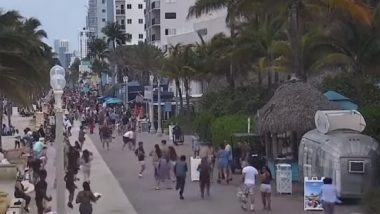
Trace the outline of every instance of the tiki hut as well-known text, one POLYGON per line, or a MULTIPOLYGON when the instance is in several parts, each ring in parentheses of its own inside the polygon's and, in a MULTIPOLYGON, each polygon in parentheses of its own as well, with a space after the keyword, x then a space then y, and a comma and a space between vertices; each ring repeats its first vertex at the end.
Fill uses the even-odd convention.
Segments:
POLYGON ((266 148, 266 154, 269 159, 284 158, 297 159, 299 139, 305 133, 310 130, 315 128, 314 116, 317 110, 335 110, 339 109, 335 104, 327 100, 327 98, 315 88, 305 82, 293 80, 285 83, 276 90, 273 96, 266 105, 263 106, 257 113, 257 132, 264 137, 266 148))

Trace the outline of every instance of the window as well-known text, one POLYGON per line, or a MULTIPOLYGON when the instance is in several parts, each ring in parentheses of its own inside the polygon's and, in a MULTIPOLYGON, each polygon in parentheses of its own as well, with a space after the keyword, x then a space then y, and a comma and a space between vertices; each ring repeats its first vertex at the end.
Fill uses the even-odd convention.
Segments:
POLYGON ((165 3, 175 3, 177 1, 175 0, 165 0, 165 3))
POLYGON ((103 17, 102 22, 106 22, 106 19, 104 18, 103 17))
POLYGON ((123 19, 121 19, 121 25, 124 25, 125 24, 125 20, 123 19))
POLYGON ((121 9, 124 10, 125 9, 123 4, 122 6, 121 4, 121 9))
POLYGON ((151 38, 152 41, 156 41, 156 35, 154 33, 152 36, 152 40, 151 38))
POLYGON ((176 19, 176 13, 165 13, 165 19, 176 19))
POLYGON ((127 9, 132 9, 132 5, 131 4, 127 4, 127 9))
POLYGON ((107 11, 104 9, 102 9, 102 12, 105 13, 107 11))
POLYGON ((138 4, 138 9, 143 9, 143 4, 138 4))
POLYGON ((364 173, 365 171, 365 166, 364 161, 349 161, 349 173, 364 173))
POLYGON ((170 29, 165 29, 165 35, 176 35, 176 29, 174 28, 170 29))
POLYGON ((102 4, 105 4, 105 0, 102 0, 102 4))
POLYGON ((132 34, 126 34, 127 41, 128 40, 132 40, 132 34))
POLYGON ((143 39, 143 34, 139 34, 139 39, 143 39))
POLYGON ((139 19, 138 22, 139 24, 143 24, 143 19, 139 19))
POLYGON ((127 19, 127 24, 132 24, 132 19, 127 19))

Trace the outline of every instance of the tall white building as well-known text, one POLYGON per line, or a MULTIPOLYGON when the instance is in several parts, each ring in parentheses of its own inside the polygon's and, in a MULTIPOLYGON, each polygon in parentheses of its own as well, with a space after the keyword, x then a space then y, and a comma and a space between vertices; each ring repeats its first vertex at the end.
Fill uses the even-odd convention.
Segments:
POLYGON ((195 4, 196 0, 146 0, 146 15, 145 13, 146 22, 147 42, 157 46, 165 50, 170 45, 174 45, 178 43, 192 43, 199 41, 198 32, 207 40, 216 34, 223 32, 228 34, 228 29, 226 25, 225 20, 227 13, 225 9, 210 13, 199 18, 187 18, 189 8, 195 4))
MULTIPOLYGON (((198 18, 193 17, 187 18, 189 8, 195 4, 196 0, 146 0, 146 22, 147 42, 151 44, 159 47, 165 52, 169 46, 179 44, 188 44, 200 42, 199 34, 206 41, 210 40, 215 35, 219 33, 224 33, 228 35, 229 31, 225 22, 227 14, 226 8, 202 16, 198 18)), ((204 88, 201 82, 197 81, 191 81, 190 86, 190 93, 192 97, 199 97, 203 95, 204 88)), ((176 95, 176 89, 173 81, 169 86, 169 90, 173 91, 176 95)), ((184 86, 181 82, 181 89, 184 90, 184 86)))
POLYGON ((79 54, 79 58, 81 59, 85 59, 83 58, 87 57, 89 51, 88 46, 88 42, 95 36, 93 32, 86 28, 83 28, 79 33, 79 48, 78 46, 79 54))

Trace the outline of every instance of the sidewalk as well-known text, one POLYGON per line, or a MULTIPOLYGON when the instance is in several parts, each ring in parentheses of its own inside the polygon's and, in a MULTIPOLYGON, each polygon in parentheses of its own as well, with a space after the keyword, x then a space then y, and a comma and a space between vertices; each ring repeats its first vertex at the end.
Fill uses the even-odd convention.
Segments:
MULTIPOLYGON (((90 137, 86 135, 86 141, 84 144, 84 148, 92 152, 94 159, 92 163, 91 176, 91 188, 94 192, 98 192, 102 194, 102 197, 97 203, 93 204, 93 214, 137 214, 134 208, 122 190, 122 189, 105 162, 97 150, 90 137)), ((49 145, 48 150, 48 162, 46 168, 48 175, 47 182, 48 180, 48 195, 53 197, 53 201, 48 204, 54 209, 56 206, 56 191, 53 186, 55 177, 55 147, 49 145)), ((30 125, 30 118, 13 117, 13 123, 16 128, 22 130, 30 125)), ((13 197, 14 185, 15 181, 0 181, 0 190, 9 193, 10 197, 13 197)), ((78 213, 79 206, 75 202, 76 195, 82 188, 82 181, 78 181, 75 183, 78 187, 75 194, 74 201, 74 209, 70 209, 67 205, 64 214, 74 214, 78 213)), ((12 149, 14 145, 14 137, 3 137, 3 149, 12 149)), ((79 130, 79 123, 75 123, 71 133, 74 134, 70 137, 70 141, 73 145, 78 136, 79 130)), ((29 195, 33 198, 30 205, 30 214, 36 214, 37 212, 34 200, 35 193, 34 192, 29 195)), ((78 177, 82 180, 82 174, 80 170, 78 177)), ((66 190, 66 197, 68 200, 68 193, 66 190)))

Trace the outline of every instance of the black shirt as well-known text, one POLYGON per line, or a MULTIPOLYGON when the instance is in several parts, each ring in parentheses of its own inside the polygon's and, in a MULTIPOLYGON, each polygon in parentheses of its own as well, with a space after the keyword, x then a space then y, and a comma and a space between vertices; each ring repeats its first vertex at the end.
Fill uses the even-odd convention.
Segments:
POLYGON ((141 147, 140 147, 135 150, 135 154, 138 158, 138 161, 144 161, 145 157, 145 152, 143 148, 141 147))

